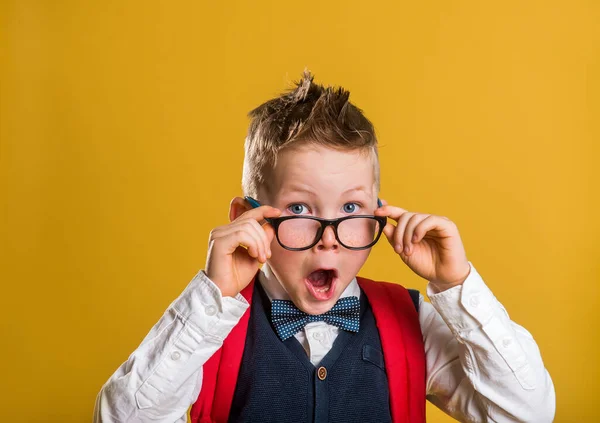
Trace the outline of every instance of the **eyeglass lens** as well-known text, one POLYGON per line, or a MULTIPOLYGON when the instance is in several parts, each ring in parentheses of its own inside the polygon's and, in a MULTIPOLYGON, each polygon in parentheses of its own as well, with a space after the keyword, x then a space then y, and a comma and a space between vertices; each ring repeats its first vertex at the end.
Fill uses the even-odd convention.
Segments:
MULTIPOLYGON (((359 217, 342 221, 338 224, 337 231, 340 242, 346 246, 357 248, 365 247, 373 242, 379 234, 379 222, 375 219, 367 217, 363 218, 359 217)), ((303 248, 312 245, 315 241, 321 226, 320 222, 312 219, 299 218, 282 221, 278 229, 279 241, 284 245, 290 248, 303 248)))

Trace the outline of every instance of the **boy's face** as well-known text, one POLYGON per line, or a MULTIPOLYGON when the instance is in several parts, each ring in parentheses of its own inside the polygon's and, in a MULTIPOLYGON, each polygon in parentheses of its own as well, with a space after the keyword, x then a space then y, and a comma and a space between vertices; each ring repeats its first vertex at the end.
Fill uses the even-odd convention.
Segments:
MULTIPOLYGON (((285 149, 279 154, 277 165, 273 170, 270 193, 262 192, 259 198, 266 198, 267 204, 282 210, 282 216, 305 215, 331 219, 352 215, 372 215, 377 206, 377 195, 374 178, 374 163, 370 155, 356 151, 340 151, 312 144, 285 149)), ((354 251, 341 246, 335 238, 332 226, 328 226, 319 242, 312 248, 302 251, 290 251, 285 249, 274 239, 271 246, 272 255, 268 262, 273 272, 298 308, 309 314, 321 314, 330 310, 367 259, 371 249, 354 251)))

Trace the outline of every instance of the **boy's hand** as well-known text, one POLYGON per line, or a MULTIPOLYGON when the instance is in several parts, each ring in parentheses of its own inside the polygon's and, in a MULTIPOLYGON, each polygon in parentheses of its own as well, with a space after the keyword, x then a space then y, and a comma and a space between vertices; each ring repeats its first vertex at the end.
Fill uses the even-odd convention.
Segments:
POLYGON ((223 296, 235 296, 249 284, 258 270, 261 263, 265 263, 271 255, 270 245, 275 235, 273 228, 267 223, 261 226, 260 222, 264 221, 264 217, 278 217, 282 211, 269 206, 262 206, 246 211, 230 223, 213 229, 210 234, 206 268, 206 274, 221 290, 223 296))
POLYGON ((390 221, 385 227, 383 232, 394 249, 409 268, 418 275, 427 280, 440 292, 463 283, 471 271, 456 224, 446 217, 409 212, 401 208, 388 205, 383 199, 383 206, 375 210, 375 215, 389 217, 398 223, 395 227, 390 221))

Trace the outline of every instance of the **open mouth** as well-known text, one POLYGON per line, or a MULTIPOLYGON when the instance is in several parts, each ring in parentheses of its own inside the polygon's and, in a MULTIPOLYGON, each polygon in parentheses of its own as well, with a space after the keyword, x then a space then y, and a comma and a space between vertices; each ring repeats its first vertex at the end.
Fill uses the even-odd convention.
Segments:
POLYGON ((338 273, 336 269, 325 269, 321 268, 310 273, 305 280, 305 282, 311 294, 318 300, 329 300, 333 295, 338 276, 338 273))

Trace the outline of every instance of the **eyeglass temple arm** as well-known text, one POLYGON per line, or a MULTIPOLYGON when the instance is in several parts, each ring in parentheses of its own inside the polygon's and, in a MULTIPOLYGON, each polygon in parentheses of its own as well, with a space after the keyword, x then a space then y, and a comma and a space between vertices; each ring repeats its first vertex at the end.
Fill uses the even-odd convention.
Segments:
POLYGON ((247 196, 244 197, 244 198, 253 208, 257 208, 261 206, 261 204, 256 200, 251 197, 247 196))

